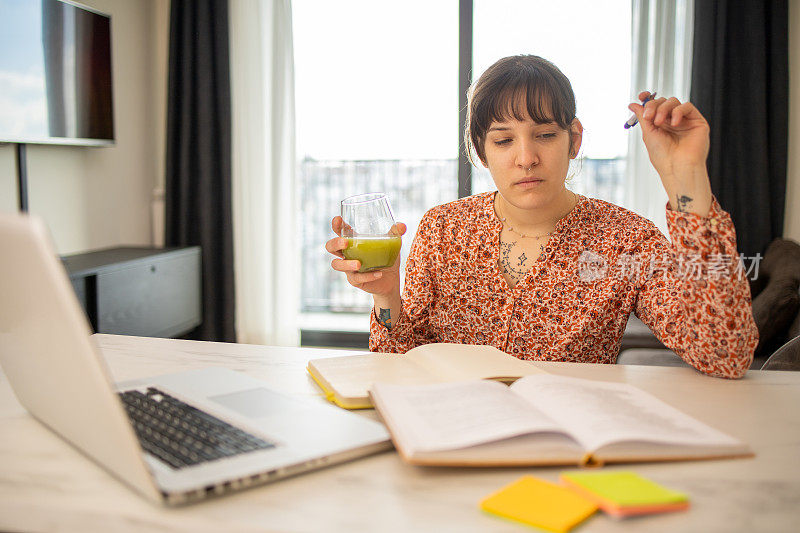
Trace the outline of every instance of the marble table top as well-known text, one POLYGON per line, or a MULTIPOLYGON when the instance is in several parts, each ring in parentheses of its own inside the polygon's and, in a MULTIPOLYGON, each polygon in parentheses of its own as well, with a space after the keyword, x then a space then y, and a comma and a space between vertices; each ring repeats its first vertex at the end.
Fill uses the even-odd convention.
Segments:
MULTIPOLYGON (((480 469, 417 467, 405 464, 391 451, 182 508, 161 508, 142 498, 33 419, 17 401, 4 374, 0 373, 0 530, 57 531, 399 531, 518 532, 534 530, 481 512, 477 504, 483 497, 528 473, 554 482, 565 467, 480 469)), ((689 368, 565 363, 536 363, 551 373, 633 384, 703 421, 750 444, 756 457, 742 459, 605 466, 615 470, 631 470, 690 496, 692 506, 688 511, 619 521, 598 513, 576 530, 582 532, 642 531, 659 532, 796 531, 800 520, 800 372, 750 371, 743 380, 732 381, 707 377, 689 368)), ((308 359, 355 353, 337 350, 274 347, 104 335, 95 335, 116 382, 206 366, 223 366, 246 373, 285 393, 325 401, 305 370, 308 359)), ((362 416, 375 416, 373 411, 361 411, 362 416)))

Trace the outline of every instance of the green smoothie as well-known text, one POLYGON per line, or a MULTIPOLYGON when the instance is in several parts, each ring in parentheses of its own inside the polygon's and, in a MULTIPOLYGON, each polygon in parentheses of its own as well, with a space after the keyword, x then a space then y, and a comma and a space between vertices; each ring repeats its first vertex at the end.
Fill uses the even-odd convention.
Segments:
POLYGON ((345 258, 349 260, 358 260, 362 263, 359 272, 365 272, 388 267, 393 265, 399 253, 401 246, 401 238, 398 236, 381 236, 379 237, 362 237, 348 238, 348 247, 342 251, 345 258))

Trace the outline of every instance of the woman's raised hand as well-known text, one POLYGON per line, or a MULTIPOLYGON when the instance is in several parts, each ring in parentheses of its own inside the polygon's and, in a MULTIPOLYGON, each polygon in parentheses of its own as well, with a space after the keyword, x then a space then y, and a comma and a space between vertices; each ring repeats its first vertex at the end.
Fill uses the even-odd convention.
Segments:
MULTIPOLYGON (((706 161, 709 150, 709 124, 692 103, 688 102, 681 103, 676 97, 655 99, 645 104, 631 103, 628 108, 635 113, 642 130, 642 137, 648 152, 650 160, 658 173, 667 192, 672 209, 682 211, 691 211, 706 217, 711 204, 711 191, 706 168, 706 161)), ((641 92, 638 97, 642 100, 650 96, 650 92, 641 92)))
MULTIPOLYGON (((347 238, 341 237, 343 224, 343 217, 337 216, 332 219, 332 228, 337 236, 326 243, 326 250, 338 258, 333 259, 331 265, 334 270, 345 273, 348 281, 351 285, 373 295, 387 296, 392 294, 399 293, 400 281, 399 269, 400 265, 400 254, 392 266, 380 270, 361 273, 357 271, 361 266, 360 261, 344 259, 342 252, 348 245, 347 238)), ((402 236, 407 230, 406 225, 402 223, 396 223, 394 229, 397 235, 402 236)))
MULTIPOLYGON (((658 98, 643 105, 634 103, 628 107, 636 114, 642 129, 642 135, 652 162, 659 174, 672 174, 672 167, 678 165, 689 166, 705 165, 709 147, 709 126, 705 119, 691 102, 681 103, 676 97, 670 98, 658 98)), ((650 96, 650 92, 643 92, 639 94, 640 101, 650 96)))

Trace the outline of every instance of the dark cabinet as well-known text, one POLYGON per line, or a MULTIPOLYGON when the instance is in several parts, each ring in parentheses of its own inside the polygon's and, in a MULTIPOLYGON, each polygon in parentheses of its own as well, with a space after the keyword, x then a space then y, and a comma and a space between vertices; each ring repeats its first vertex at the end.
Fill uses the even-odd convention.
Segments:
POLYGON ((126 247, 101 250, 61 257, 78 297, 96 333, 104 333, 158 337, 175 337, 186 333, 201 323, 201 262, 200 247, 170 248, 145 248, 126 247))

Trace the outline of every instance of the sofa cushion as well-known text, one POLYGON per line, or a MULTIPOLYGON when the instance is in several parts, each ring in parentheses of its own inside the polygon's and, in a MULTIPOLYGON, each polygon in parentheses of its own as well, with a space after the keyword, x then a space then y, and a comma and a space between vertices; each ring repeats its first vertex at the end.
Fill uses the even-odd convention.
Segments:
POLYGON ((616 364, 640 365, 659 366, 689 366, 675 353, 667 349, 630 349, 622 351, 618 356, 616 364))
POLYGON ((800 313, 799 311, 793 322, 789 327, 788 332, 788 338, 794 338, 800 336, 800 313))
POLYGON ((620 350, 644 348, 665 348, 664 346, 646 325, 631 312, 622 338, 620 350))
POLYGON ((800 371, 800 336, 796 336, 775 352, 763 365, 762 370, 781 370, 800 371))
POLYGON ((773 280, 766 287, 756 298, 753 302, 753 314, 759 333, 759 342, 757 350, 769 345, 772 340, 784 333, 796 318, 800 309, 800 294, 798 290, 799 280, 788 278, 773 280))
MULTIPOLYGON (((759 332, 759 343, 756 349, 756 355, 769 355, 772 351, 786 340, 788 328, 794 327, 800 308, 800 245, 788 239, 775 239, 768 247, 759 266, 758 279, 750 283, 754 295, 752 303, 754 319, 759 332)), ((800 322, 796 327, 800 330, 800 322)))

